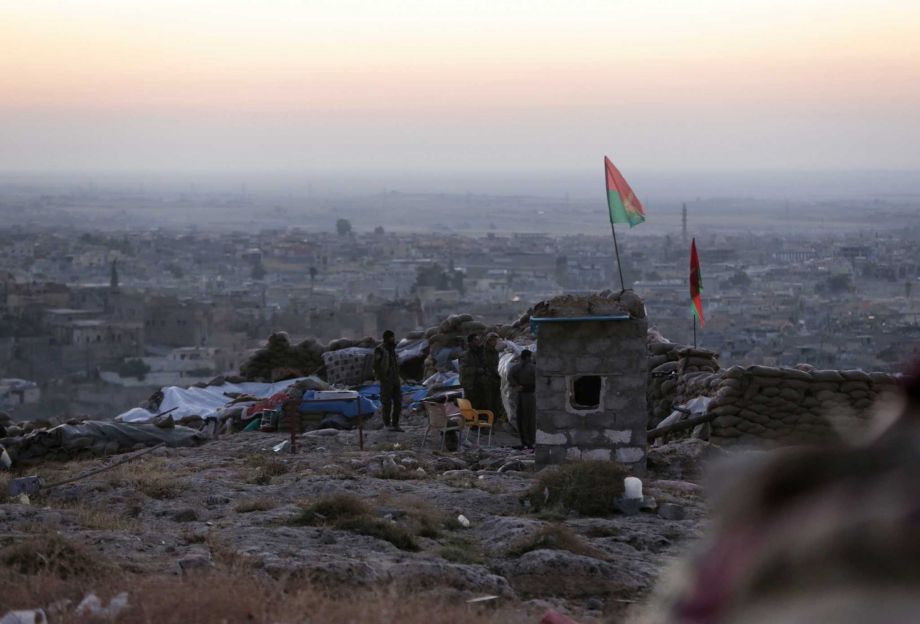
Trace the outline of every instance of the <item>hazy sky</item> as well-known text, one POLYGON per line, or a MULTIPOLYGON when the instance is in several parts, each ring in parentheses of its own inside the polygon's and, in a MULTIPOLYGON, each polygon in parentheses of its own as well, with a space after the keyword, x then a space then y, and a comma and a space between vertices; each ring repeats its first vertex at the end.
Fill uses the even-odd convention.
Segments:
POLYGON ((920 168, 920 0, 450 0, 146 0, 3 0, 0 4, 0 170, 370 171, 573 170, 598 168, 605 152, 624 170, 920 168))

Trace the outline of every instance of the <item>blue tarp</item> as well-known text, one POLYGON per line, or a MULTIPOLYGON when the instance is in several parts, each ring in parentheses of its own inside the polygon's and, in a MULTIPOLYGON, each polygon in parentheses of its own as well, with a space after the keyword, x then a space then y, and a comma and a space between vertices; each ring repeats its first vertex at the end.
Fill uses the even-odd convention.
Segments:
MULTIPOLYGON (((316 400, 314 391, 305 391, 300 406, 300 412, 325 413, 331 413, 340 414, 350 419, 356 418, 358 414, 358 403, 353 399, 346 399, 316 400)), ((373 400, 362 393, 359 393, 362 416, 370 418, 380 407, 379 401, 373 400)))
MULTIPOLYGON (((403 404, 413 404, 427 396, 427 390, 424 386, 410 385, 406 384, 401 387, 401 392, 403 396, 403 404)), ((380 387, 378 383, 366 385, 358 389, 359 394, 377 403, 379 408, 380 402, 380 387)))
MULTIPOLYGON (((337 399, 315 399, 315 391, 305 391, 299 408, 301 412, 324 413, 328 415, 320 422, 324 426, 329 426, 339 428, 350 428, 355 427, 358 413, 356 400, 351 398, 337 399)), ((372 418, 380 408, 380 385, 375 383, 363 386, 357 390, 360 400, 362 416, 366 419, 372 418)), ((403 404, 412 407, 428 396, 428 389, 423 386, 411 385, 403 385, 401 389, 404 399, 403 404)))

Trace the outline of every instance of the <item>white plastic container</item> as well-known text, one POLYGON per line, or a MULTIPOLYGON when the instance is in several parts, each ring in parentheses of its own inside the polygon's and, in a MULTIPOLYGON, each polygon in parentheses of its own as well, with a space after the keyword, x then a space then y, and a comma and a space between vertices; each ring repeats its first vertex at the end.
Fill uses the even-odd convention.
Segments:
POLYGON ((631 476, 624 478, 624 498, 629 499, 643 499, 642 486, 642 482, 639 478, 631 476))

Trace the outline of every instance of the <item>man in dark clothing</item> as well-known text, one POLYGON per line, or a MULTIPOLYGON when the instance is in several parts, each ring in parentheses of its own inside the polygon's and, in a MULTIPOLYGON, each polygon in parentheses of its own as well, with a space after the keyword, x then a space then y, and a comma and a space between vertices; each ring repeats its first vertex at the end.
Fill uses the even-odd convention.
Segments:
POLYGON ((501 379, 498 369, 500 358, 500 353, 498 349, 499 335, 493 332, 487 335, 484 351, 488 389, 488 394, 487 409, 492 411, 496 421, 503 420, 505 415, 501 392, 501 379))
POLYGON ((401 383, 400 379, 395 335, 392 331, 386 330, 383 334, 383 342, 375 349, 373 359, 373 371, 380 385, 380 394, 382 406, 382 417, 385 426, 390 427, 392 431, 403 431, 399 426, 399 421, 401 410, 401 383))
POLYGON ((535 367, 532 361, 531 351, 524 349, 521 354, 520 362, 514 365, 509 372, 509 381, 513 389, 517 394, 517 425, 522 445, 526 449, 534 449, 536 430, 536 405, 534 393, 536 380, 535 367))
POLYGON ((487 369, 484 350, 482 345, 481 338, 478 334, 473 334, 468 337, 468 349, 461 357, 460 368, 460 382, 464 392, 464 398, 470 401, 474 409, 487 409, 489 398, 487 369))

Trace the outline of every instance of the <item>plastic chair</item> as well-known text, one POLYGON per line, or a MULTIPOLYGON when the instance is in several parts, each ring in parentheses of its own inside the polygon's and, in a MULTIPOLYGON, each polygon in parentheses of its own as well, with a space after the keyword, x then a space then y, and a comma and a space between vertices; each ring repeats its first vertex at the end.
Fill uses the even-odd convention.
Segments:
POLYGON ((448 408, 452 406, 448 403, 439 403, 431 401, 424 401, 423 403, 428 419, 428 425, 423 436, 421 446, 424 447, 428 436, 432 429, 441 432, 441 443, 440 448, 443 449, 445 445, 445 434, 449 431, 458 431, 458 437, 462 438, 462 431, 464 424, 464 419, 456 419, 452 422, 451 416, 457 416, 448 412, 448 408))
POLYGON ((468 428, 477 428, 477 444, 478 446, 481 438, 481 429, 484 428, 488 429, 488 446, 491 447, 492 432, 494 424, 494 413, 489 410, 479 410, 474 408, 468 399, 457 399, 457 404, 466 422, 468 428))

